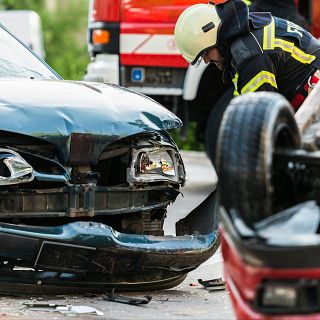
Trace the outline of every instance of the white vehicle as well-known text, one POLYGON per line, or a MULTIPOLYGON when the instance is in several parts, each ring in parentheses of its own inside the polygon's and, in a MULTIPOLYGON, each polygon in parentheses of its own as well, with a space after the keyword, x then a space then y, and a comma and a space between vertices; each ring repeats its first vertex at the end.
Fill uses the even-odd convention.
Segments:
POLYGON ((42 24, 40 16, 34 11, 30 10, 0 10, 0 23, 4 25, 11 33, 21 41, 28 47, 34 51, 37 55, 44 59, 45 55, 42 24))

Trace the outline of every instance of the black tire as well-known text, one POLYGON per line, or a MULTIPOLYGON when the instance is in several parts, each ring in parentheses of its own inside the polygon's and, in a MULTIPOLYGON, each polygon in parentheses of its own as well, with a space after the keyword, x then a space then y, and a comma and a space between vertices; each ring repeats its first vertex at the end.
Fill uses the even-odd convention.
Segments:
POLYGON ((206 127, 205 138, 205 149, 207 154, 209 158, 214 165, 216 151, 216 147, 218 136, 220 126, 224 112, 233 97, 234 88, 232 87, 226 90, 219 98, 212 109, 209 116, 206 127))
POLYGON ((247 225, 252 226, 258 221, 290 205, 290 182, 284 167, 280 168, 274 164, 274 153, 277 148, 298 148, 300 144, 300 134, 289 102, 281 94, 266 92, 258 92, 236 97, 231 102, 224 115, 219 132, 216 162, 216 168, 219 179, 219 188, 221 202, 227 210, 235 208, 247 225))

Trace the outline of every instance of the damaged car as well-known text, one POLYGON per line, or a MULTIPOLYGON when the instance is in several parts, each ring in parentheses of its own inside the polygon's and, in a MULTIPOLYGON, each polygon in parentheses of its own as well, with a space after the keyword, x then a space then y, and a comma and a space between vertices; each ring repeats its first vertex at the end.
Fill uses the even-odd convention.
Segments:
POLYGON ((222 247, 225 275, 237 319, 320 319, 320 313, 320 239, 320 183, 320 142, 319 138, 320 108, 320 83, 318 83, 298 111, 294 115, 290 103, 278 93, 264 92, 256 92, 237 97, 232 100, 223 118, 218 140, 217 163, 217 171, 219 178, 222 247))
POLYGON ((179 150, 167 130, 180 127, 182 123, 175 115, 152 99, 116 85, 64 80, 53 70, 5 29, 0 26, 0 116, 2 120, 0 134, 0 292, 13 293, 24 292, 26 285, 32 293, 60 293, 105 291, 109 289, 122 290, 153 290, 173 287, 182 282, 188 273, 213 255, 219 244, 219 234, 217 230, 215 192, 177 224, 177 236, 164 235, 163 225, 168 206, 174 202, 186 180, 185 168, 179 150))

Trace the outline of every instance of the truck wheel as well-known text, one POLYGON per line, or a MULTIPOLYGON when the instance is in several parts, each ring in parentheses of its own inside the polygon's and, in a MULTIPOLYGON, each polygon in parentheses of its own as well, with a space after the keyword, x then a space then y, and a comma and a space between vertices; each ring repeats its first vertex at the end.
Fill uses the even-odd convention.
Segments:
POLYGON ((274 155, 276 150, 280 148, 298 148, 300 144, 300 134, 290 105, 286 99, 278 93, 262 92, 256 92, 237 97, 232 100, 225 113, 220 127, 217 147, 216 168, 218 174, 221 204, 228 210, 235 208, 248 226, 252 226, 258 221, 270 215, 291 205, 293 192, 293 185, 288 174, 287 163, 281 166, 276 163, 274 155))
POLYGON ((224 112, 233 96, 234 87, 229 88, 221 95, 211 111, 208 119, 206 127, 205 140, 205 148, 207 155, 214 165, 216 150, 216 144, 220 125, 224 112))

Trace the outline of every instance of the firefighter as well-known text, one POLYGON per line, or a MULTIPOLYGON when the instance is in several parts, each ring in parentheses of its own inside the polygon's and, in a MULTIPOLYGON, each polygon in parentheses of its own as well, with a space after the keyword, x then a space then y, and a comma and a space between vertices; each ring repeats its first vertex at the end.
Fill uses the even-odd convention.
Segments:
POLYGON ((257 91, 273 91, 281 93, 290 101, 296 111, 318 79, 318 70, 320 66, 320 42, 304 29, 289 21, 273 16, 268 12, 249 12, 248 6, 241 0, 219 0, 218 4, 213 3, 192 5, 182 12, 175 26, 175 37, 177 45, 184 58, 193 65, 198 63, 203 59, 205 63, 214 63, 219 69, 223 70, 223 77, 224 81, 232 80, 235 88, 234 95, 257 91))

